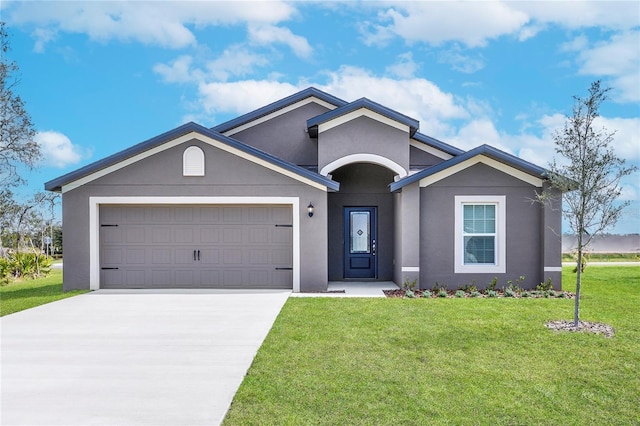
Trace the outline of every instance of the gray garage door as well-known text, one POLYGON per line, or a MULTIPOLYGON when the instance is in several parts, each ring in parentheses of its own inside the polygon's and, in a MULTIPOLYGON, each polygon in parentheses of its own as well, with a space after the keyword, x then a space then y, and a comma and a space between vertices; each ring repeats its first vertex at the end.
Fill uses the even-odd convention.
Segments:
POLYGON ((292 288, 292 214, 290 206, 227 206, 109 206, 100 207, 100 288, 292 288))

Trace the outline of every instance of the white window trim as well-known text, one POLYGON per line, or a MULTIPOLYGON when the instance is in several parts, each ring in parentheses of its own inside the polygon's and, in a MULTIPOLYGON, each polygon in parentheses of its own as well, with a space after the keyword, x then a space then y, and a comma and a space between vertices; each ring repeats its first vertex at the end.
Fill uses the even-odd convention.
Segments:
POLYGON ((489 195, 485 196, 455 196, 454 231, 454 273, 490 273, 495 274, 502 273, 506 273, 506 196, 498 196, 489 195), (464 265, 463 220, 463 204, 496 204, 496 251, 495 256, 497 262, 493 265, 486 265, 480 264, 464 265))
POLYGON ((187 204, 198 205, 235 205, 258 204, 283 204, 292 206, 293 254, 293 292, 300 292, 300 268, 301 264, 300 235, 300 202, 298 197, 275 197, 195 196, 176 197, 160 196, 155 197, 151 196, 134 197, 129 196, 94 196, 89 198, 89 242, 90 290, 100 290, 100 231, 99 222, 100 206, 113 204, 136 205, 183 205, 187 204))
POLYGON ((204 152, 200 147, 196 146, 188 146, 183 153, 183 176, 205 176, 205 156, 204 152))

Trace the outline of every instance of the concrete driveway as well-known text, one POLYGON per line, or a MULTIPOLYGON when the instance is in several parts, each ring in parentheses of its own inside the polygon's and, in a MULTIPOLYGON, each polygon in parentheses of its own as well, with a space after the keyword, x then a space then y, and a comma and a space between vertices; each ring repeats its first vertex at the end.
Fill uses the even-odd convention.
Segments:
POLYGON ((100 290, 0 318, 1 336, 1 425, 181 425, 220 424, 257 351, 290 293, 285 291, 114 291, 100 290))

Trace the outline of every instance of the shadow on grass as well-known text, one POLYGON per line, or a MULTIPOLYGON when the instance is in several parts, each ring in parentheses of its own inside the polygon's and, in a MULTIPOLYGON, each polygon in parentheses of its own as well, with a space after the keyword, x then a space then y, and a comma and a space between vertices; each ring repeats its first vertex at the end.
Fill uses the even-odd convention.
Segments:
POLYGON ((35 287, 24 287, 17 289, 11 289, 11 283, 5 288, 0 297, 4 301, 14 300, 23 298, 44 296, 63 295, 63 291, 62 284, 56 283, 52 283, 54 284, 42 285, 35 287))

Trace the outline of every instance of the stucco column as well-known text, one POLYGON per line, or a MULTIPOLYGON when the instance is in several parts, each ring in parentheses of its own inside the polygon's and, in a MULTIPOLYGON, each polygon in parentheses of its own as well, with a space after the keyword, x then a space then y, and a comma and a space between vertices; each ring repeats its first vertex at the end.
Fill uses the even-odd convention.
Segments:
MULTIPOLYGON (((542 279, 546 282, 550 277, 554 288, 558 290, 562 288, 562 265, 561 261, 562 253, 562 204, 561 195, 558 191, 554 191, 554 195, 550 199, 548 203, 543 205, 542 220, 542 247, 543 251, 542 255, 543 263, 542 279)), ((548 191, 548 184, 545 182, 543 189, 548 191)))
MULTIPOLYGON (((397 199, 396 222, 396 228, 397 254, 396 258, 395 279, 396 284, 401 286, 406 278, 410 281, 419 278, 420 270, 420 194, 419 183, 418 182, 405 186, 397 199)), ((419 281, 416 288, 420 287, 419 281)))

